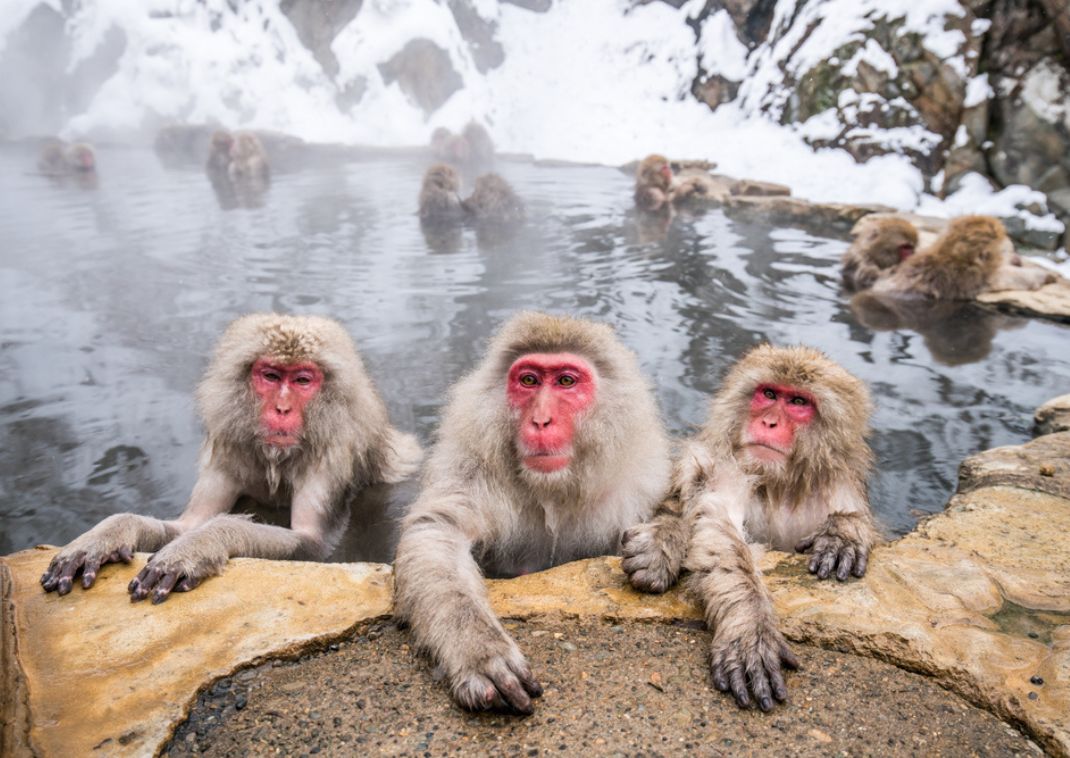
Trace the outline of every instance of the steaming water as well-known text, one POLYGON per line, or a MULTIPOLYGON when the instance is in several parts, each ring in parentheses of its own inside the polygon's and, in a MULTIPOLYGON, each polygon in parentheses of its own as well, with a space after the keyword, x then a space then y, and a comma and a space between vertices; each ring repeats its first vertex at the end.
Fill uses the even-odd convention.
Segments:
MULTIPOLYGON (((1033 407, 1070 387, 1068 327, 966 310, 941 332, 871 331, 854 317, 838 287, 838 259, 846 243, 789 228, 772 228, 731 220, 719 211, 676 220, 663 237, 639 226, 631 208, 631 179, 612 168, 505 164, 499 168, 529 204, 531 219, 514 240, 482 238, 469 229, 454 238, 425 240, 413 210, 423 164, 408 157, 342 164, 277 175, 260 208, 222 209, 201 170, 166 170, 148 150, 102 149, 99 187, 60 185, 33 173, 33 155, 8 145, 0 159, 0 554, 42 543, 63 544, 109 514, 129 510, 168 518, 181 510, 192 486, 200 434, 191 395, 215 339, 232 317, 257 310, 328 314, 340 319, 355 337, 397 425, 430 440, 447 387, 478 360, 490 332, 518 308, 537 308, 600 319, 614 325, 653 381, 668 425, 681 435, 703 420, 707 398, 733 361, 759 340, 815 344, 869 382, 877 404, 872 439, 879 465, 870 487, 876 510, 891 532, 908 532, 920 513, 940 510, 953 490, 958 463, 972 452, 1029 439, 1033 407)), ((392 493, 377 492, 360 504, 339 557, 389 559, 395 537, 391 521, 412 495, 412 487, 392 493)))

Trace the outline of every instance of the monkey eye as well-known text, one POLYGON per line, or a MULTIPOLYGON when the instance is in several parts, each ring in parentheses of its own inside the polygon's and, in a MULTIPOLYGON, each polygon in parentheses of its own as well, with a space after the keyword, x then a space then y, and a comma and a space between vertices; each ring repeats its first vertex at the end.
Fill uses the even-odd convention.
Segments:
POLYGON ((770 388, 763 389, 763 394, 767 399, 774 400, 776 399, 776 392, 770 388))
POLYGON ((262 377, 268 381, 273 382, 277 382, 281 380, 281 375, 277 372, 270 370, 262 372, 262 377))
POLYGON ((569 387, 573 386, 577 383, 577 379, 570 375, 566 374, 559 377, 558 382, 559 385, 565 387, 569 387))
POLYGON ((809 404, 808 399, 802 396, 796 396, 791 397, 790 403, 794 405, 801 406, 805 406, 809 404))
POLYGON ((538 380, 535 375, 530 373, 526 373, 519 377, 519 381, 523 386, 530 387, 536 386, 538 384, 538 380))
POLYGON ((300 385, 307 385, 311 384, 311 378, 307 376, 302 375, 295 377, 294 382, 300 385))

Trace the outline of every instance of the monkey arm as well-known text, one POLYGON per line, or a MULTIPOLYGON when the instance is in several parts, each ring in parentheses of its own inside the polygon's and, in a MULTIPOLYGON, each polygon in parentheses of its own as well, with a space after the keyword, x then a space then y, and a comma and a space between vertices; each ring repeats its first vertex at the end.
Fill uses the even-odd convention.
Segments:
POLYGON ((447 674, 453 696, 467 710, 505 709, 523 713, 533 713, 532 699, 543 692, 515 642, 511 639, 491 609, 480 571, 472 555, 472 547, 485 536, 486 528, 467 494, 429 491, 420 497, 404 522, 395 560, 395 615, 410 624, 418 646, 428 652, 447 674))
POLYGON ((1020 290, 1033 291, 1049 283, 1056 282, 1058 278, 1056 274, 1035 264, 1025 266, 1020 263, 1016 264, 1004 262, 989 278, 988 286, 984 290, 992 292, 1010 290, 1020 290))
POLYGON ((845 484, 833 489, 828 501, 829 515, 818 531, 800 541, 795 547, 796 552, 811 552, 808 570, 823 580, 834 574, 838 581, 845 581, 851 575, 862 577, 866 570, 871 549, 880 539, 863 489, 845 484))
POLYGON ((229 510, 239 493, 237 485, 229 476, 208 464, 204 464, 188 504, 182 515, 176 520, 165 520, 129 513, 116 514, 108 517, 99 524, 64 547, 52 560, 41 580, 45 592, 55 590, 62 596, 70 592, 74 578, 81 572, 83 588, 88 589, 93 585, 101 566, 119 561, 129 564, 135 551, 155 552, 185 532, 196 527, 217 514, 229 510))
POLYGON ((714 684, 722 692, 731 692, 741 707, 750 707, 752 696, 763 712, 771 709, 775 700, 783 701, 788 697, 781 667, 798 668, 798 662, 778 628, 775 612, 750 548, 743 537, 742 525, 747 508, 760 507, 746 489, 742 475, 737 475, 723 491, 705 490, 688 503, 687 516, 692 525, 692 536, 685 566, 691 572, 690 587, 703 601, 707 625, 713 632, 710 663, 714 684))
POLYGON ((314 475, 295 492, 291 509, 291 528, 254 523, 249 516, 220 514, 185 532, 159 550, 129 585, 132 600, 142 600, 151 593, 154 604, 163 602, 172 591, 188 591, 196 587, 206 578, 219 574, 230 558, 243 557, 274 559, 323 560, 333 547, 328 538, 340 497, 324 475, 314 475))
POLYGON ((687 522, 682 517, 680 497, 672 496, 660 503, 651 521, 631 527, 622 536, 623 569, 636 589, 655 594, 664 592, 678 580, 687 549, 690 533, 687 522))

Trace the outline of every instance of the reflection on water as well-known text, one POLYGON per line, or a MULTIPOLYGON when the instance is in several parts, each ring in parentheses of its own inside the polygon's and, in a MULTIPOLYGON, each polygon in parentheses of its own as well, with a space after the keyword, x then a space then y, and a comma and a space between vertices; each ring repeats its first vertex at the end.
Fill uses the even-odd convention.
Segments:
MULTIPOLYGON (((613 323, 653 378, 667 422, 679 434, 704 420, 706 400, 734 359, 762 339, 816 345, 869 382, 877 402, 873 441, 880 469, 871 483, 875 509, 892 531, 909 531, 918 513, 939 510, 952 492, 959 460, 980 449, 1027 440, 1034 406, 1070 388, 1066 326, 956 310, 942 315, 945 329, 923 324, 915 313, 854 313, 839 288, 838 259, 846 244, 804 232, 732 221, 719 211, 675 218, 665 229, 640 222, 631 209, 631 179, 612 169, 506 163, 498 168, 526 202, 530 220, 513 235, 487 235, 467 226, 426 238, 414 212, 423 165, 403 158, 319 167, 275 175, 258 208, 222 208, 201 169, 164 169, 149 150, 101 149, 99 186, 57 185, 33 173, 34 154, 6 146, 0 154, 0 554, 40 543, 62 544, 113 512, 128 510, 168 517, 180 512, 193 484, 200 433, 191 394, 221 328, 241 313, 266 310, 333 315, 352 331, 397 425, 429 441, 447 387, 477 360, 492 329, 520 307, 574 313, 613 323)), ((411 498, 411 488, 360 497, 336 557, 386 559, 392 550, 393 520, 411 498)))

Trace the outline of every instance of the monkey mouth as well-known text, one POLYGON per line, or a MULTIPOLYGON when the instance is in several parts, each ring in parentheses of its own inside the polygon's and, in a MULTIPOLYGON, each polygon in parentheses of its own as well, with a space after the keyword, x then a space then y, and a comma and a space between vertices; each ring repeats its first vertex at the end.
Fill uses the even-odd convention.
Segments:
POLYGON ((567 468, 571 461, 571 454, 554 451, 545 451, 543 452, 525 452, 522 456, 522 463, 526 469, 539 473, 554 473, 567 468))
POLYGON ((284 448, 290 448, 300 443, 301 439, 300 435, 293 433, 277 430, 266 430, 261 432, 261 439, 264 444, 271 447, 284 448))
POLYGON ((772 446, 762 443, 753 442, 745 444, 745 449, 748 455, 754 460, 766 462, 782 462, 788 458, 788 452, 772 446))

